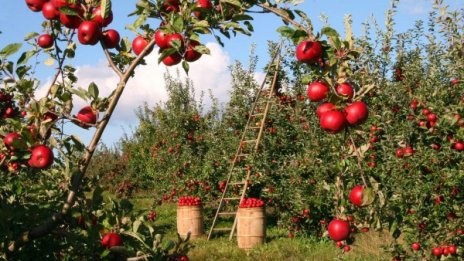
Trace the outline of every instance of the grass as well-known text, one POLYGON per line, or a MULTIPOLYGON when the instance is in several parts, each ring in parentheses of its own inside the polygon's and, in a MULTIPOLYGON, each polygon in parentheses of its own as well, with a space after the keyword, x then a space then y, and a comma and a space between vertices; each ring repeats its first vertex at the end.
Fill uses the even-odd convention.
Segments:
MULTIPOLYGON (((391 239, 387 233, 372 232, 364 233, 360 233, 355 236, 355 241, 351 246, 351 252, 345 253, 336 247, 333 241, 328 239, 298 238, 287 238, 287 231, 273 227, 267 227, 267 234, 266 243, 249 251, 237 248, 236 240, 229 241, 227 236, 218 237, 208 241, 205 237, 189 241, 195 246, 188 254, 191 261, 223 261, 231 261, 235 260, 246 261, 254 261, 283 260, 287 261, 300 260, 315 260, 319 261, 328 260, 391 260, 391 258, 382 251, 382 244, 388 243, 391 239)), ((164 204, 166 205, 156 207, 157 217, 155 223, 158 231, 164 234, 165 239, 176 240, 176 208, 175 204, 164 204)), ((148 199, 139 198, 132 200, 135 206, 140 209, 150 209, 152 202, 148 199)), ((205 231, 207 234, 210 225, 205 223, 205 231)))

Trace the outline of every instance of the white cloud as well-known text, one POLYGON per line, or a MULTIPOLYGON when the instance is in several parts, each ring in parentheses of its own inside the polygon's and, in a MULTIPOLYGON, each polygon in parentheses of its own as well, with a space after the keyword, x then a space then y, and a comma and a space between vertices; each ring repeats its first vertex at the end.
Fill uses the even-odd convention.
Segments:
MULTIPOLYGON (((156 63, 159 57, 157 48, 146 59, 146 65, 138 67, 135 72, 135 77, 130 79, 126 88, 113 115, 110 125, 117 126, 135 124, 135 109, 142 105, 146 102, 150 107, 161 101, 166 101, 167 95, 165 88, 164 75, 168 69, 172 76, 177 74, 177 69, 184 80, 186 76, 180 64, 176 66, 168 68, 162 64, 156 63)), ((207 43, 206 45, 211 51, 211 55, 203 55, 200 60, 190 64, 189 76, 193 83, 198 96, 202 90, 206 92, 210 89, 215 97, 221 102, 227 102, 231 85, 231 78, 228 69, 230 62, 229 54, 224 51, 217 43, 207 43)), ((118 76, 110 69, 104 60, 95 65, 85 65, 77 67, 76 74, 79 80, 77 85, 86 89, 91 82, 95 82, 99 88, 100 96, 107 96, 114 90, 118 82, 118 76)), ((84 106, 86 102, 81 99, 77 98, 74 105, 75 110, 72 112, 76 113, 80 107, 84 106)), ((46 88, 44 87, 37 92, 37 97, 43 97, 46 88)), ((49 81, 42 86, 49 86, 50 80, 49 81)), ((205 100, 207 103, 211 101, 205 100)))
POLYGON ((409 14, 414 15, 420 15, 424 14, 429 10, 432 3, 432 0, 401 0, 399 4, 400 10, 404 11, 409 14))

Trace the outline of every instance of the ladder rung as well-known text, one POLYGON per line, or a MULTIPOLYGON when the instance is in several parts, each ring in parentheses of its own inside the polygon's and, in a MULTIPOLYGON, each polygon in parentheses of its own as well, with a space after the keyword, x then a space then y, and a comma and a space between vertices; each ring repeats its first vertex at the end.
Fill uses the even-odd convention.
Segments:
POLYGON ((213 231, 230 231, 233 229, 231 228, 213 228, 213 231))
POLYGON ((249 154, 238 154, 237 157, 245 157, 251 155, 249 154))
POLYGON ((260 129, 260 126, 251 126, 248 128, 253 129, 260 129))
POLYGON ((230 182, 231 185, 245 185, 245 181, 241 181, 239 182, 230 182))
POLYGON ((235 212, 222 212, 218 213, 218 215, 234 215, 237 213, 235 212))
POLYGON ((255 113, 257 114, 252 114, 252 117, 261 116, 265 115, 263 114, 265 113, 255 113))
POLYGON ((229 198, 224 198, 224 200, 240 200, 240 197, 227 197, 229 198))
POLYGON ((252 139, 254 140, 244 140, 243 142, 247 143, 256 142, 256 139, 252 139))

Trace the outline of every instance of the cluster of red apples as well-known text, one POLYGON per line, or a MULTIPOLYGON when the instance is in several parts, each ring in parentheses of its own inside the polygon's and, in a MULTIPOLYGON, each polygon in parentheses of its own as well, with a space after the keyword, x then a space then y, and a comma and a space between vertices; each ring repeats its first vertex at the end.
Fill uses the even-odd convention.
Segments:
POLYGON ((178 206, 201 206, 202 202, 200 197, 194 196, 180 196, 178 200, 178 206))
MULTIPOLYGON (((64 26, 70 29, 77 29, 77 33, 79 42, 84 45, 95 45, 101 40, 104 46, 109 49, 116 48, 120 41, 120 37, 119 32, 113 29, 101 30, 112 22, 113 18, 113 14, 110 10, 103 18, 101 6, 91 6, 88 4, 73 4, 69 3, 65 0, 25 0, 28 7, 35 12, 42 12, 45 19, 58 21, 64 26), (62 8, 66 8, 64 13, 62 8)), ((200 44, 197 41, 184 39, 183 35, 179 33, 165 33, 161 29, 157 29, 154 36, 156 43, 160 48, 160 54, 166 49, 174 47, 173 41, 179 41, 180 45, 179 50, 165 57, 162 61, 165 65, 170 66, 180 63, 183 59, 188 62, 193 62, 199 59, 202 54, 194 49, 200 44)), ((132 42, 132 50, 137 56, 145 49, 148 44, 150 39, 144 36, 136 36, 132 42)), ((38 45, 43 48, 51 48, 54 44, 54 36, 47 33, 38 36, 38 45)), ((167 0, 165 7, 166 12, 178 11, 180 2, 176 0, 167 0)), ((199 0, 197 7, 207 9, 212 8, 212 3, 208 0, 199 0)))
MULTIPOLYGON (((307 90, 307 95, 311 102, 324 102, 317 109, 316 113, 319 118, 321 127, 326 131, 330 133, 337 133, 345 129, 346 125, 354 126, 359 124, 368 118, 368 109, 365 103, 361 101, 352 101, 354 94, 354 90, 350 83, 346 82, 337 85, 335 89, 336 93, 335 95, 342 98, 346 102, 350 102, 341 110, 333 103, 329 102, 325 102, 331 94, 330 87, 325 81, 316 81, 309 84, 307 90)), ((296 47, 296 57, 299 62, 311 64, 323 63, 323 48, 320 42, 317 41, 305 40, 296 47)))
POLYGON ((260 208, 264 206, 264 201, 260 199, 254 198, 244 198, 241 202, 239 206, 239 208, 260 208))

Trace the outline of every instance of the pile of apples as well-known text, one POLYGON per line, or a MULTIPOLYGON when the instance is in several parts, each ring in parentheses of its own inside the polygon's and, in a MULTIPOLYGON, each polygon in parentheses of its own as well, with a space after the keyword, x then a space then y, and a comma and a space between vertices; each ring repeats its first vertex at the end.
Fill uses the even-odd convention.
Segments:
MULTIPOLYGON (((34 12, 42 12, 44 19, 58 21, 67 28, 72 29, 77 29, 77 33, 79 42, 84 45, 95 45, 102 40, 104 47, 110 49, 118 47, 120 40, 120 36, 119 32, 113 29, 102 30, 106 27, 113 21, 113 14, 111 10, 102 17, 102 10, 100 6, 93 6, 87 3, 75 4, 68 3, 66 0, 25 0, 28 7, 34 12)), ((166 49, 174 47, 173 41, 179 41, 180 46, 179 52, 175 52, 165 57, 162 61, 166 66, 172 66, 177 64, 184 60, 188 62, 194 62, 200 58, 202 54, 194 49, 201 43, 194 40, 186 39, 181 33, 165 33, 165 29, 162 24, 155 32, 154 36, 156 43, 160 48, 160 54, 166 49)), ((137 56, 145 49, 149 42, 149 37, 139 35, 132 40, 132 50, 137 56)), ((39 36, 37 40, 38 45, 43 48, 49 48, 53 47, 55 38, 53 35, 46 33, 39 36)), ((180 2, 175 0, 168 0, 164 6, 165 12, 179 11, 180 2)), ((200 0, 196 6, 200 9, 207 9, 212 8, 212 3, 208 0, 200 0)), ((199 10, 195 15, 200 15, 199 10)))
POLYGON ((244 198, 240 203, 239 208, 259 208, 264 206, 264 201, 260 199, 254 198, 244 198))
POLYGON ((178 198, 178 202, 177 206, 201 206, 202 202, 201 198, 197 196, 182 196, 178 198))
MULTIPOLYGON (((337 96, 342 98, 344 102, 349 103, 342 109, 333 103, 325 101, 335 94, 331 94, 330 87, 325 81, 316 81, 309 84, 307 90, 307 95, 310 101, 317 102, 324 102, 320 105, 319 105, 316 112, 320 122, 320 126, 326 131, 330 133, 337 133, 345 129, 346 125, 354 126, 360 124, 366 120, 368 116, 368 109, 365 103, 361 101, 352 101, 354 94, 354 90, 352 86, 348 81, 337 85, 335 89, 337 96)), ((299 62, 310 64, 322 63, 323 50, 322 46, 318 41, 305 40, 296 47, 296 57, 299 62)))

